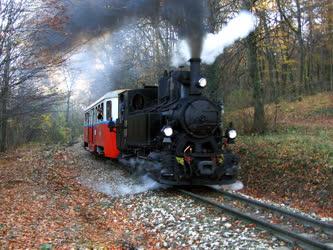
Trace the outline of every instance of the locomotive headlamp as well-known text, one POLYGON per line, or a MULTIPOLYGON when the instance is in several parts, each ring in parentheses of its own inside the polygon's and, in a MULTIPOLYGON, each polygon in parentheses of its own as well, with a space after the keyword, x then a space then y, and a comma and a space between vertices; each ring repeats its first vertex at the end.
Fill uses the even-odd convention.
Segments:
POLYGON ((162 128, 162 132, 163 132, 165 136, 169 137, 173 135, 173 130, 171 126, 166 126, 162 128))
POLYGON ((228 131, 228 137, 231 139, 235 139, 237 137, 237 133, 236 130, 232 129, 228 131))
POLYGON ((201 78, 198 83, 200 84, 198 85, 202 88, 206 87, 207 83, 207 79, 205 78, 201 78))

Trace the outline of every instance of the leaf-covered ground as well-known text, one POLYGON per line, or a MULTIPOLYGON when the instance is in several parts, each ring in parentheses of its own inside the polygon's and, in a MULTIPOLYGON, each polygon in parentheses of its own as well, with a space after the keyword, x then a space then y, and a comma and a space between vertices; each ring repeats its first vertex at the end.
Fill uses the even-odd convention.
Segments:
POLYGON ((36 145, 32 145, 0 156, 0 249, 34 249, 38 248, 47 249, 51 248, 64 249, 75 247, 88 248, 92 246, 97 247, 128 248, 135 245, 139 241, 141 245, 148 247, 154 245, 157 237, 151 237, 140 224, 128 221, 130 209, 114 200, 114 204, 110 205, 110 201, 103 202, 107 197, 103 194, 91 190, 79 184, 76 177, 80 174, 80 167, 75 158, 67 150, 51 147, 47 148, 36 145))
MULTIPOLYGON (((279 104, 277 118, 276 131, 259 136, 241 136, 234 147, 241 157, 241 177, 246 187, 242 192, 286 203, 308 212, 315 212, 323 216, 333 217, 333 94, 327 93, 307 97, 293 102, 284 102, 279 104)), ((274 114, 275 104, 265 107, 268 115, 274 114)))

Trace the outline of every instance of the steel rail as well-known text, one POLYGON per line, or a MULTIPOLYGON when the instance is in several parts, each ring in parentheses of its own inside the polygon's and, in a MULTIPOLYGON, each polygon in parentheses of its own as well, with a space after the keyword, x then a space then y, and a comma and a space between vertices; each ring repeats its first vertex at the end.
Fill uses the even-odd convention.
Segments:
POLYGON ((297 219, 313 226, 317 226, 327 230, 330 232, 333 232, 333 224, 328 223, 317 220, 314 219, 307 216, 302 215, 282 208, 259 201, 239 195, 240 194, 231 193, 229 192, 216 189, 217 188, 209 187, 215 192, 220 193, 228 197, 242 201, 246 203, 252 204, 258 207, 264 208, 269 210, 278 212, 281 214, 297 219))
POLYGON ((314 239, 311 239, 300 234, 295 233, 284 229, 280 226, 273 224, 261 219, 255 217, 246 213, 244 213, 237 209, 224 204, 218 203, 212 200, 196 194, 182 189, 177 189, 181 193, 187 195, 200 201, 211 205, 222 210, 231 215, 241 219, 257 225, 265 230, 269 231, 273 233, 283 239, 292 243, 296 243, 302 247, 310 249, 316 249, 333 250, 333 248, 324 243, 314 239))

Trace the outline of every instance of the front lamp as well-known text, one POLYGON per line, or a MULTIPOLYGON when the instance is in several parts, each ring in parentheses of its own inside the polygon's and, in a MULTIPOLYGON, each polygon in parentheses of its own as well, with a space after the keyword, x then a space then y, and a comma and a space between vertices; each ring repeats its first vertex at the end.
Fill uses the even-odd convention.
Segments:
POLYGON ((232 129, 228 131, 228 137, 231 139, 235 139, 237 137, 237 133, 236 130, 232 129))
POLYGON ((207 79, 205 78, 201 78, 198 82, 200 87, 203 88, 207 86, 207 79))
POLYGON ((171 137, 173 134, 173 130, 171 126, 166 126, 162 128, 162 131, 166 137, 171 137))

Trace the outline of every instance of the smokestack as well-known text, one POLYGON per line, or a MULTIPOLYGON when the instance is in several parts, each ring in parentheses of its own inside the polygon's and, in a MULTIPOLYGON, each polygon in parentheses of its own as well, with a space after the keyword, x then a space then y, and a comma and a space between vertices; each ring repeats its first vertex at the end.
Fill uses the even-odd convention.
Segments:
POLYGON ((199 86, 198 88, 198 83, 201 77, 201 59, 199 58, 192 58, 188 61, 190 61, 190 74, 191 80, 190 95, 200 95, 201 93, 199 86))

